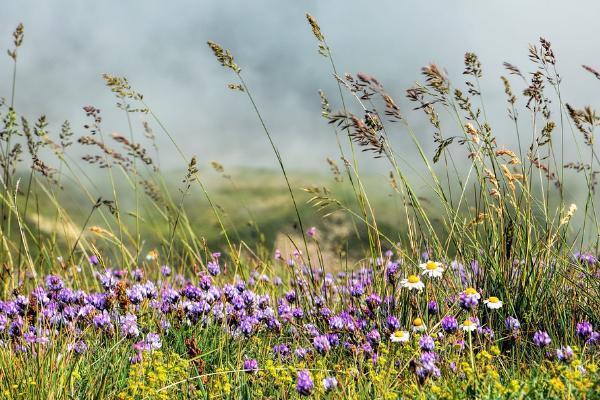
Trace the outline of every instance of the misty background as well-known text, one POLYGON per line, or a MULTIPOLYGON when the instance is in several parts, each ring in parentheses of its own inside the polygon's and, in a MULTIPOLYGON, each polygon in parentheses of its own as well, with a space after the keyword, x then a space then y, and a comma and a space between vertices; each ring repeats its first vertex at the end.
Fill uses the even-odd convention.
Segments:
MULTIPOLYGON (((0 6, 0 46, 5 50, 12 47, 11 33, 20 21, 25 24, 25 41, 19 52, 16 107, 31 120, 45 113, 55 133, 64 119, 70 120, 77 136, 86 120, 81 106, 94 105, 102 110, 104 131, 125 133, 127 128, 125 114, 114 106, 115 100, 101 78, 102 72, 126 76, 164 122, 188 156, 196 154, 203 166, 216 159, 226 166, 276 168, 277 164, 245 95, 226 88, 227 83, 235 82, 233 75, 219 65, 205 43, 211 39, 232 51, 259 105, 286 162, 292 168, 327 170, 325 157, 338 157, 334 134, 320 115, 319 89, 326 91, 334 109, 338 109, 337 90, 327 60, 317 54, 317 44, 303 15, 308 11, 317 18, 335 57, 339 72, 366 72, 380 79, 431 150, 431 128, 405 99, 405 90, 420 79, 420 68, 432 61, 445 68, 455 84, 462 82, 463 58, 465 51, 477 52, 484 67, 483 90, 487 110, 499 141, 513 143, 515 139, 505 112, 505 97, 499 76, 504 73, 501 62, 508 61, 521 67, 524 72, 533 70, 527 59, 527 46, 542 36, 551 41, 558 60, 558 68, 563 78, 564 98, 578 107, 600 104, 599 83, 580 67, 584 64, 600 67, 600 55, 594 42, 600 33, 600 2, 590 0, 574 2, 556 0, 539 2, 508 1, 490 2, 475 1, 293 1, 78 1, 56 0, 49 2, 23 0, 2 2, 0 6)), ((183 168, 182 161, 167 138, 154 126, 161 152, 162 169, 183 168)), ((0 95, 7 97, 10 93, 12 62, 7 55, 0 62, 0 95)), ((132 115, 137 138, 141 138, 143 115, 132 115)), ((518 95, 522 88, 516 80, 514 90, 518 95)), ((367 168, 377 168, 377 162, 369 162, 367 168)), ((405 149, 401 140, 399 154, 405 149)))

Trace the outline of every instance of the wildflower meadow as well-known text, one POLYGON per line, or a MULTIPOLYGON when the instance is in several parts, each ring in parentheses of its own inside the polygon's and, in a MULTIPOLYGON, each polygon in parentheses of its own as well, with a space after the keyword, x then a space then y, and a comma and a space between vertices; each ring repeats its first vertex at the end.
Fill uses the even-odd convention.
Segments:
MULTIPOLYGON (((124 133, 108 133, 102 109, 82 104, 85 126, 38 117, 22 115, 13 102, 25 77, 18 69, 28 32, 19 23, 12 37, 0 41, 9 51, 3 62, 12 64, 11 89, 0 101, 0 399, 600 399, 600 278, 597 194, 600 168, 595 137, 600 120, 593 107, 564 96, 559 56, 543 37, 528 47, 528 65, 503 64, 503 76, 488 76, 477 54, 466 52, 463 65, 427 65, 414 73, 415 85, 401 91, 365 72, 345 73, 319 22, 307 13, 305 34, 314 41, 314 52, 303 56, 304 62, 325 64, 337 90, 315 92, 316 118, 336 141, 322 179, 299 178, 293 167, 302 160, 285 159, 279 151, 285 144, 269 126, 269 114, 253 91, 257 77, 246 73, 235 48, 209 40, 197 45, 224 68, 213 77, 253 112, 264 134, 256 138, 277 162, 278 171, 267 174, 258 187, 247 186, 254 177, 193 155, 173 137, 168 126, 131 78, 104 73, 101 78, 130 129, 124 133), (498 82, 503 108, 486 108, 482 80, 498 82), (181 175, 164 174, 158 161, 162 151, 180 159, 181 175), (375 183, 362 171, 366 162, 388 170, 386 180, 375 183), (496 132, 490 120, 509 120, 512 132, 496 132), (170 138, 168 150, 155 145, 157 136, 170 138), (445 68, 463 73, 461 81, 451 81, 445 68), (516 148, 502 142, 505 135, 515 135, 516 148), (98 175, 110 183, 99 187, 98 175), (407 161, 406 155, 416 155, 418 162, 407 161), (401 97, 410 107, 399 107, 401 97)), ((600 71, 584 64, 580 77, 600 89, 600 71)))

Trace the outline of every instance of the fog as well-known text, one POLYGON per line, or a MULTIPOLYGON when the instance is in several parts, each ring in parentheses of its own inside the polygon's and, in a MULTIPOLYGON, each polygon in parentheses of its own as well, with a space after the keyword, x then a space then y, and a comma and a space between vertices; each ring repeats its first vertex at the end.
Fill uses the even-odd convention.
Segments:
MULTIPOLYGON (((317 54, 317 46, 304 17, 306 11, 316 16, 331 47, 340 72, 366 72, 377 77, 400 104, 403 114, 412 115, 403 91, 419 79, 419 68, 432 61, 446 68, 451 78, 460 82, 465 51, 477 52, 484 67, 483 90, 487 111, 503 143, 514 141, 505 112, 505 99, 500 78, 503 60, 519 65, 525 72, 532 69, 527 60, 527 46, 543 36, 552 42, 563 79, 564 98, 578 106, 600 104, 600 83, 581 68, 581 63, 600 67, 600 55, 594 43, 600 32, 600 3, 596 1, 567 2, 558 0, 531 2, 515 1, 380 1, 376 2, 340 1, 115 1, 3 1, 0 7, 0 48, 11 48, 11 32, 20 21, 25 25, 25 42, 19 54, 15 107, 30 119, 45 113, 54 128, 68 118, 79 135, 85 120, 81 107, 90 104, 102 109, 104 130, 121 132, 127 129, 125 114, 114 107, 115 100, 100 77, 104 72, 127 76, 189 155, 196 153, 201 161, 218 160, 227 166, 276 167, 275 160, 246 97, 225 87, 236 78, 217 63, 205 43, 209 38, 230 49, 236 58, 286 162, 295 168, 326 169, 324 157, 337 155, 333 131, 320 116, 319 89, 324 89, 337 107, 336 88, 327 60, 317 54)), ((162 151, 161 161, 164 168, 182 167, 182 161, 167 137, 155 128, 162 151)), ((0 96, 10 94, 12 65, 7 55, 0 62, 0 96)), ((431 130, 420 117, 409 117, 428 144, 431 130)), ((141 139, 141 123, 147 116, 133 115, 135 134, 141 139)))

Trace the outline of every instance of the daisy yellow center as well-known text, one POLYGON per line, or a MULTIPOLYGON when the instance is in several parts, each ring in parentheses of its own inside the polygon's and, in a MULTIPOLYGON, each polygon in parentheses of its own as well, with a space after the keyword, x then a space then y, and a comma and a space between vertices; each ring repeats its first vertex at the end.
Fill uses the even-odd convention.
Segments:
POLYGON ((429 270, 436 270, 437 268, 437 263, 436 263, 432 261, 428 261, 426 264, 426 269, 429 270))
POLYGON ((477 294, 477 292, 474 288, 470 287, 465 290, 465 294, 468 295, 473 295, 477 294))
POLYGON ((498 303, 499 301, 499 299, 497 297, 493 296, 491 297, 487 300, 491 303, 498 303))
POLYGON ((408 282, 412 284, 420 282, 419 281, 419 277, 418 277, 415 275, 410 275, 407 280, 408 282))
POLYGON ((475 324, 470 320, 465 320, 464 325, 465 326, 471 326, 475 324))
POLYGON ((423 322, 421 318, 415 318, 413 322, 413 325, 419 327, 417 326, 422 326, 423 324, 423 322))

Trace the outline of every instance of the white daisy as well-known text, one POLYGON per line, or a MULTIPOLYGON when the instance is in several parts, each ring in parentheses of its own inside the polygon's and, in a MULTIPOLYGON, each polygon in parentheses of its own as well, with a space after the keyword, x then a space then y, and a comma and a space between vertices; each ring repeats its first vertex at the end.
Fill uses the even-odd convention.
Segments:
POLYGON ((463 293, 465 296, 472 297, 476 298, 478 301, 481 297, 481 296, 477 291, 477 290, 471 287, 468 287, 463 293))
POLYGON ((421 290, 425 287, 423 283, 417 275, 411 275, 407 278, 402 280, 401 283, 402 286, 411 290, 421 290))
POLYGON ((415 318, 413 321, 413 328, 412 326, 413 331, 418 332, 422 332, 426 330, 427 328, 422 319, 420 318, 415 318))
POLYGON ((470 319, 466 319, 462 325, 461 326, 463 330, 467 332, 471 332, 477 329, 477 324, 475 323, 470 319))
POLYGON ((395 331, 395 332, 391 334, 390 338, 391 342, 397 343, 401 343, 408 342, 410 337, 410 336, 409 332, 405 331, 395 331))
POLYGON ((420 264, 420 268, 423 270, 422 274, 431 277, 437 278, 441 277, 444 270, 442 263, 433 261, 428 261, 428 262, 420 264))
POLYGON ((488 308, 493 309, 497 309, 501 308, 503 304, 501 300, 494 296, 492 296, 487 299, 483 301, 487 306, 488 308))

